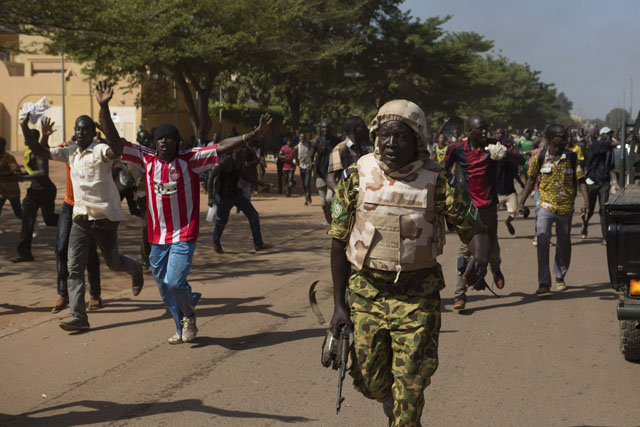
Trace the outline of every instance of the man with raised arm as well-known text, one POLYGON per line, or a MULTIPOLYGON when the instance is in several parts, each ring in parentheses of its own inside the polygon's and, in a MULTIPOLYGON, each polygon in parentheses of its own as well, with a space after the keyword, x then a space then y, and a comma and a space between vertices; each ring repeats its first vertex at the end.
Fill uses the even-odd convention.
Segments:
MULTIPOLYGON (((60 323, 62 329, 69 332, 90 329, 85 303, 85 283, 84 276, 90 247, 94 241, 100 249, 107 265, 111 270, 127 272, 132 278, 132 291, 135 296, 139 294, 144 284, 142 266, 134 259, 120 254, 118 247, 118 225, 123 218, 120 196, 112 176, 113 161, 120 158, 120 152, 115 150, 110 145, 99 143, 96 139, 96 123, 89 117, 84 115, 77 118, 75 125, 75 144, 48 149, 37 143, 28 130, 28 114, 22 123, 27 145, 36 156, 63 162, 69 164, 74 196, 73 221, 69 239, 68 260, 68 268, 69 274, 67 282, 71 319, 60 323)), ((103 90, 98 90, 96 97, 98 103, 102 105, 108 97, 103 90)))
POLYGON ((218 162, 218 155, 235 150, 266 131, 272 119, 268 113, 262 115, 258 127, 253 131, 247 134, 230 137, 217 144, 179 151, 181 138, 177 128, 169 123, 163 123, 155 128, 153 137, 156 151, 139 144, 133 144, 120 138, 110 116, 108 104, 114 91, 102 81, 97 88, 100 107, 100 116, 108 143, 116 153, 122 153, 122 161, 136 164, 144 170, 146 175, 148 237, 151 244, 150 265, 161 296, 172 315, 176 325, 176 334, 169 338, 170 345, 194 341, 197 333, 195 306, 201 294, 192 291, 187 278, 191 266, 199 229, 200 204, 199 175, 211 168, 218 162))
MULTIPOLYGON (((14 263, 34 261, 32 253, 32 241, 37 223, 37 214, 39 209, 47 226, 57 226, 59 217, 55 212, 55 202, 57 191, 56 187, 49 177, 49 165, 47 159, 36 156, 33 152, 27 151, 25 155, 25 168, 30 173, 26 175, 19 175, 18 180, 31 180, 31 185, 22 203, 22 210, 23 214, 20 238, 17 248, 18 257, 11 259, 14 263)), ((42 123, 42 136, 40 144, 48 147, 48 138, 53 132, 53 124, 49 118, 45 118, 42 123)), ((35 129, 30 129, 30 136, 37 141, 41 134, 35 129)))
MULTIPOLYGON (((451 148, 445 160, 444 170, 450 171, 456 163, 460 166, 462 173, 462 183, 469 193, 479 213, 480 219, 487 227, 492 244, 491 256, 489 261, 496 287, 502 289, 505 285, 505 279, 500 268, 501 262, 497 231, 498 216, 497 211, 498 201, 496 183, 497 162, 504 159, 519 166, 526 161, 514 148, 509 148, 492 139, 487 138, 488 128, 488 123, 485 118, 479 115, 471 115, 467 121, 469 137, 451 148)), ((454 309, 461 310, 466 307, 466 286, 458 275, 454 299, 454 309)), ((459 250, 459 255, 468 257, 468 246, 462 241, 459 250)))

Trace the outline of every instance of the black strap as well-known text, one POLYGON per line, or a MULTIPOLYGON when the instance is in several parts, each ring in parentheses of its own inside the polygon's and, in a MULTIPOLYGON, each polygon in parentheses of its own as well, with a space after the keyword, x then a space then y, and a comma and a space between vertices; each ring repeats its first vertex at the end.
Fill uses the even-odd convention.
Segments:
MULTIPOLYGON (((566 154, 570 161, 572 167, 573 173, 572 179, 574 188, 577 190, 577 155, 575 152, 565 149, 563 154, 566 154)), ((546 147, 538 154, 538 166, 542 167, 546 153, 546 147)))

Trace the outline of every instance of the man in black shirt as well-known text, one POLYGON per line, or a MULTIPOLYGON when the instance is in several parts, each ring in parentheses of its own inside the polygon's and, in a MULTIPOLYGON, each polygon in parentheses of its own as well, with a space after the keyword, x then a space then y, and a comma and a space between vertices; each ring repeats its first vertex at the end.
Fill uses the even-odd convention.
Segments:
POLYGON ((340 142, 340 139, 332 134, 331 125, 329 122, 322 122, 320 136, 311 143, 310 156, 313 161, 315 166, 316 186, 319 194, 321 206, 327 222, 331 225, 331 206, 333 199, 333 189, 327 186, 328 165, 333 148, 340 142))
MULTIPOLYGON (((21 175, 18 179, 31 181, 31 185, 22 203, 23 216, 19 243, 17 247, 18 257, 11 259, 13 263, 34 261, 31 249, 34 229, 36 224, 38 208, 40 209, 46 225, 56 227, 58 223, 58 215, 54 212, 57 189, 54 183, 50 180, 48 160, 34 155, 30 152, 26 166, 32 173, 25 176, 21 175)), ((46 118, 42 125, 42 137, 41 144, 48 147, 48 138, 53 132, 53 123, 46 118)), ((36 129, 30 129, 34 140, 39 139, 40 135, 36 129)))
MULTIPOLYGON (((239 208, 248 219, 253 237, 255 250, 258 251, 272 247, 263 243, 260 227, 259 214, 249 200, 238 186, 238 181, 242 179, 249 183, 257 183, 257 178, 247 165, 252 162, 255 153, 249 146, 245 146, 220 156, 220 161, 212 170, 211 177, 216 181, 209 184, 215 189, 214 198, 217 207, 213 235, 214 252, 219 253, 224 253, 221 244, 221 237, 228 221, 230 212, 233 206, 239 208)), ((255 172, 255 163, 253 168, 255 172)))
POLYGON ((585 218, 583 216, 583 224, 581 236, 584 240, 588 235, 588 224, 595 211, 595 204, 597 198, 599 203, 599 210, 602 234, 602 243, 606 245, 606 223, 604 215, 604 206, 608 200, 610 188, 610 172, 614 165, 614 156, 613 149, 621 143, 613 140, 613 132, 609 127, 605 127, 600 130, 600 139, 591 143, 589 150, 589 157, 586 175, 586 181, 588 193, 588 210, 585 218))
MULTIPOLYGON (((511 223, 515 218, 518 200, 514 184, 514 180, 518 181, 522 188, 524 185, 518 173, 518 167, 513 163, 505 159, 497 161, 496 168, 496 188, 498 196, 498 208, 505 206, 509 215, 505 222, 507 229, 511 235, 515 235, 515 229, 511 223)), ((514 142, 507 138, 505 130, 501 128, 496 130, 495 137, 501 144, 509 148, 513 148, 514 142)))

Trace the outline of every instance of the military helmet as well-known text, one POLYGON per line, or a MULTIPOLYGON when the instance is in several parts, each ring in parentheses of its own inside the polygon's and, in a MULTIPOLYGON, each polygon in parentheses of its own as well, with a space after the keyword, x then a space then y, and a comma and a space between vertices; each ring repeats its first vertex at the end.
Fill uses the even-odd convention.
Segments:
POLYGON ((375 134, 382 124, 391 121, 400 121, 408 125, 415 133, 419 152, 427 151, 428 143, 431 139, 431 130, 426 120, 424 111, 416 104, 410 101, 402 99, 397 99, 385 103, 379 110, 372 122, 370 128, 371 139, 375 138, 375 134))

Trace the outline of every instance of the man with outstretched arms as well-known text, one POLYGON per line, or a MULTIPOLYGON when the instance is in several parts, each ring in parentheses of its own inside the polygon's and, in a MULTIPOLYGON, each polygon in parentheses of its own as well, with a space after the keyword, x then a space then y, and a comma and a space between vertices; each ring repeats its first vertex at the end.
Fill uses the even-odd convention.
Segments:
POLYGON ((176 334, 167 340, 172 344, 194 341, 197 333, 195 307, 200 294, 192 291, 187 278, 191 266, 199 228, 200 204, 199 175, 212 168, 218 161, 218 155, 228 151, 232 151, 265 132, 271 120, 269 114, 262 114, 258 128, 249 133, 228 138, 217 144, 178 151, 181 138, 177 128, 168 122, 155 127, 154 135, 155 151, 139 144, 133 144, 120 138, 110 118, 108 104, 113 92, 105 84, 98 87, 105 95, 101 104, 101 119, 106 123, 105 130, 107 141, 122 154, 122 161, 136 164, 144 170, 146 175, 148 237, 151 244, 150 265, 161 296, 173 316, 176 326, 176 334))
MULTIPOLYGON (((111 270, 127 272, 132 278, 132 291, 135 296, 139 294, 143 286, 144 278, 141 265, 132 258, 119 254, 117 232, 119 223, 123 218, 120 196, 112 176, 113 161, 120 158, 120 152, 110 145, 101 143, 96 139, 96 124, 89 116, 79 116, 75 123, 75 143, 64 147, 46 148, 33 139, 28 131, 28 114, 22 124, 26 143, 35 155, 69 164, 74 196, 73 221, 68 244, 68 268, 69 274, 67 282, 71 320, 61 322, 60 327, 67 331, 76 331, 90 329, 85 304, 85 287, 84 274, 87 264, 89 250, 93 241, 99 247, 107 265, 111 270)), ((99 86, 95 98, 101 106, 111 98, 99 86)), ((107 120, 111 121, 107 107, 107 120)), ((102 122, 106 121, 101 111, 102 122)))
POLYGON ((336 187, 332 210, 332 224, 328 233, 332 238, 331 267, 334 290, 334 310, 330 328, 335 337, 345 325, 353 328, 352 373, 355 388, 367 397, 381 402, 390 426, 419 426, 424 404, 423 393, 438 365, 438 342, 441 312, 440 291, 445 285, 441 267, 436 258, 442 251, 445 240, 445 222, 468 244, 473 255, 463 276, 467 284, 474 285, 485 275, 490 249, 490 239, 467 192, 445 171, 428 157, 427 146, 430 136, 424 113, 416 104, 406 100, 393 100, 382 106, 371 124, 371 134, 375 141, 375 152, 362 157, 346 169, 336 187), (345 301, 345 292, 348 287, 349 297, 345 301))

